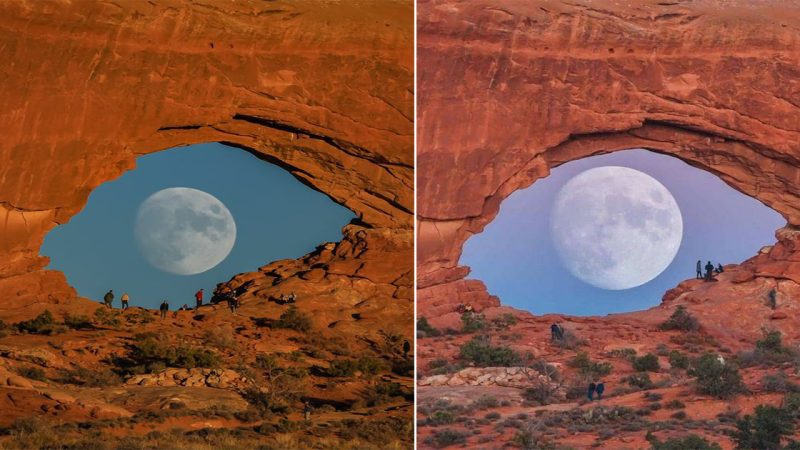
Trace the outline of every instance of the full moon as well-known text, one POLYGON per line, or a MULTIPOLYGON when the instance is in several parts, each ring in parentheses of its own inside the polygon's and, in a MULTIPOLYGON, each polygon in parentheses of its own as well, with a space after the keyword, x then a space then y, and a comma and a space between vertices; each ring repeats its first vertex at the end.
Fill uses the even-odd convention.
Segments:
POLYGON ((163 271, 181 275, 192 275, 202 273, 216 266, 227 257, 234 245, 236 238, 236 226, 233 218, 226 206, 215 197, 205 192, 193 188, 176 187, 162 190, 153 194, 144 201, 138 209, 134 231, 136 242, 141 253, 150 264, 163 271))
POLYGON ((586 170, 568 181, 557 194, 551 220, 551 233, 555 247, 565 267, 577 278, 596 287, 611 290, 622 290, 639 286, 653 279, 666 269, 673 260, 681 244, 683 229, 682 215, 675 200, 667 188, 647 174, 626 167, 608 166, 586 170))

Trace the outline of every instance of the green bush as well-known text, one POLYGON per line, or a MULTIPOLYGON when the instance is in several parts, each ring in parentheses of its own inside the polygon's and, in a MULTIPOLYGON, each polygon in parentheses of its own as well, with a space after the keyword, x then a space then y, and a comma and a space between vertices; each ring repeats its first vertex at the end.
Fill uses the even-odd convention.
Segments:
POLYGON ((488 367, 499 366, 503 367, 512 366, 519 364, 521 359, 519 355, 509 347, 492 345, 489 337, 485 336, 477 336, 461 346, 460 351, 460 358, 464 360, 469 361, 480 367, 488 367))
POLYGON ((509 313, 504 313, 503 315, 492 320, 492 324, 499 329, 506 329, 511 327, 517 324, 518 322, 517 318, 513 314, 509 313))
POLYGON ((111 327, 116 329, 120 327, 122 323, 120 318, 121 312, 117 310, 110 310, 105 307, 101 307, 96 309, 94 313, 94 317, 97 322, 102 325, 111 327))
POLYGON ((733 364, 729 362, 721 362, 716 354, 711 353, 707 353, 697 359, 693 368, 689 371, 689 375, 696 377, 697 387, 700 393, 720 398, 726 398, 741 392, 745 389, 737 367, 733 364))
POLYGON ((750 352, 745 352, 738 355, 739 362, 745 367, 778 365, 784 363, 793 361, 796 357, 797 353, 794 349, 784 346, 782 342, 782 335, 780 331, 774 330, 770 331, 764 330, 763 338, 755 342, 755 349, 750 352))
POLYGON ((375 385, 365 390, 362 396, 365 402, 367 407, 374 407, 409 397, 413 397, 413 392, 406 392, 401 384, 393 382, 381 381, 375 385))
POLYGON ((791 415, 784 409, 766 405, 757 405, 754 415, 748 415, 737 421, 733 437, 737 444, 737 448, 744 449, 776 450, 781 448, 781 441, 784 436, 790 436, 794 430, 794 426, 791 415))
POLYGON ((480 397, 471 404, 472 407, 479 410, 483 410, 492 408, 496 408, 499 404, 499 403, 496 397, 488 395, 483 395, 480 397))
POLYGON ((721 447, 717 444, 709 441, 699 436, 691 434, 683 437, 674 438, 670 438, 662 442, 649 433, 646 437, 651 446, 651 450, 721 450, 721 447))
POLYGON ((638 372, 657 372, 660 370, 660 366, 659 361, 657 356, 651 353, 649 353, 640 357, 635 357, 632 362, 633 368, 638 372))
POLYGON ((604 377, 610 374, 613 368, 612 364, 605 362, 600 363, 592 361, 586 352, 579 352, 568 364, 569 366, 577 369, 583 375, 592 378, 599 378, 604 377))
POLYGON ((91 369, 80 367, 72 370, 62 370, 58 380, 62 384, 71 384, 90 387, 107 387, 121 384, 122 380, 119 376, 110 370, 101 368, 91 369))
POLYGON ((311 319, 309 315, 301 311, 292 303, 285 312, 282 313, 278 320, 273 323, 273 328, 291 329, 300 332, 307 332, 311 330, 312 326, 311 319))
POLYGON ((26 378, 34 380, 42 381, 46 380, 45 372, 40 368, 31 366, 23 366, 16 370, 18 374, 26 378))
POLYGON ((788 392, 797 392, 799 387, 790 381, 783 372, 777 372, 773 374, 765 374, 762 378, 762 385, 765 391, 770 392, 779 392, 783 393, 788 392))
POLYGON ((466 441, 467 434, 459 431, 448 429, 439 431, 435 431, 432 436, 428 437, 425 441, 426 444, 431 445, 437 448, 442 448, 458 444, 464 444, 466 441))
POLYGON ((365 375, 374 375, 380 372, 386 368, 384 362, 379 359, 367 356, 364 356, 356 360, 346 359, 336 359, 330 362, 330 366, 325 371, 327 376, 334 377, 352 377, 356 372, 360 372, 365 375))
POLYGON ((653 389, 654 385, 649 376, 646 372, 642 373, 633 374, 629 376, 624 378, 623 381, 634 387, 642 389, 653 389))
POLYGON ((671 350, 668 355, 670 365, 674 368, 679 369, 688 369, 690 361, 688 356, 676 350, 671 350))
POLYGON ((91 319, 86 316, 81 315, 79 316, 74 316, 67 313, 64 318, 64 325, 69 328, 78 330, 79 329, 89 329, 94 328, 91 319))
POLYGON ((700 330, 700 323, 688 312, 684 306, 679 305, 673 313, 660 327, 663 330, 674 330, 694 332, 700 330))
POLYGON ((420 317, 417 322, 417 331, 422 332, 427 336, 432 337, 438 336, 442 333, 440 331, 429 324, 428 320, 424 317, 420 317))
POLYGON ((471 312, 466 312, 461 315, 462 329, 462 333, 472 333, 486 329, 486 324, 484 315, 482 314, 471 312))
POLYGON ((206 368, 213 368, 219 366, 220 358, 216 353, 206 349, 184 345, 173 345, 159 339, 152 332, 134 335, 134 341, 129 357, 135 366, 147 373, 158 372, 166 367, 189 368, 201 367, 206 368))
POLYGON ((63 329, 57 325, 52 315, 49 310, 46 310, 33 319, 26 321, 22 321, 14 325, 17 331, 26 333, 51 335, 63 331, 63 329))

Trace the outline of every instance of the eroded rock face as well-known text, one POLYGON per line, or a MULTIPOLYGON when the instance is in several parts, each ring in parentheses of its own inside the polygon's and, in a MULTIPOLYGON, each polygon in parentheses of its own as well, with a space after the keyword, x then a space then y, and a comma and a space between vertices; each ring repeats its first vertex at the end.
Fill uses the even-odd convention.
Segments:
MULTIPOLYGON (((464 287, 469 268, 457 265, 463 243, 495 217, 503 198, 549 174, 550 169, 571 160, 622 149, 643 148, 672 155, 717 175, 731 186, 777 210, 792 225, 800 225, 800 150, 799 77, 800 8, 780 2, 730 2, 722 9, 715 1, 677 2, 560 2, 548 1, 468 2, 421 0, 418 9, 419 124, 418 133, 418 259, 420 314, 434 316, 459 303, 473 302, 478 309, 498 303, 487 293, 464 287)), ((796 257, 786 255, 771 273, 782 273, 796 257)))
POLYGON ((216 141, 239 147, 290 171, 295 177, 356 212, 360 220, 347 233, 364 233, 374 258, 369 264, 354 254, 342 256, 365 283, 411 289, 413 182, 413 6, 406 1, 338 5, 319 1, 282 2, 245 1, 233 3, 193 4, 169 0, 161 2, 81 3, 4 2, 0 7, 0 57, 8 62, 0 71, 0 182, 0 309, 11 311, 20 306, 62 303, 77 297, 60 273, 41 270, 48 262, 38 251, 46 233, 81 210, 93 188, 134 168, 136 156, 180 145, 216 141))

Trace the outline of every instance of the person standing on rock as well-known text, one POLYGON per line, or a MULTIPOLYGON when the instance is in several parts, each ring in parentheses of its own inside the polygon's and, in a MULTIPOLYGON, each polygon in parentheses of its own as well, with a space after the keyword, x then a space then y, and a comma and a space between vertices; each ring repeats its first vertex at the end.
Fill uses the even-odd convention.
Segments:
POLYGON ((591 382, 588 387, 587 396, 589 401, 593 401, 593 397, 595 393, 596 389, 596 384, 593 382, 591 382))
POLYGON ((718 262, 717 268, 715 269, 718 274, 720 274, 724 272, 724 269, 720 262, 719 264, 718 262))
POLYGON ((112 305, 114 297, 113 290, 109 290, 104 296, 104 302, 105 306, 109 309, 113 309, 113 305, 112 305))
POLYGON ((168 310, 169 310, 169 305, 166 299, 164 299, 161 304, 160 307, 160 312, 161 318, 162 320, 166 318, 168 310))
POLYGON ((307 400, 304 403, 304 410, 303 408, 304 416, 304 420, 309 421, 311 417, 311 407, 307 400))
POLYGON ((198 311, 199 307, 203 305, 203 299, 204 291, 201 287, 201 289, 195 293, 196 304, 195 311, 198 311))
POLYGON ((554 322, 551 326, 551 342, 560 341, 563 339, 563 331, 562 327, 558 324, 554 322))
POLYGON ((713 279, 713 273, 714 267, 710 260, 709 260, 705 266, 706 273, 705 274, 705 281, 712 281, 713 279))
POLYGON ((231 291, 228 296, 228 305, 230 310, 233 315, 236 315, 239 304, 239 300, 237 296, 235 291, 231 291))
POLYGON ((604 384, 602 381, 598 381, 596 385, 595 391, 597 395, 597 400, 602 400, 602 396, 604 391, 604 384))
POLYGON ((405 340, 403 344, 403 347, 404 359, 408 359, 408 355, 411 349, 411 346, 408 340, 405 340))
POLYGON ((701 279, 703 278, 702 273, 702 265, 701 260, 698 260, 696 264, 696 279, 701 279))
POLYGON ((124 310, 128 309, 129 305, 129 297, 128 293, 124 293, 121 298, 122 308, 122 310, 124 310))

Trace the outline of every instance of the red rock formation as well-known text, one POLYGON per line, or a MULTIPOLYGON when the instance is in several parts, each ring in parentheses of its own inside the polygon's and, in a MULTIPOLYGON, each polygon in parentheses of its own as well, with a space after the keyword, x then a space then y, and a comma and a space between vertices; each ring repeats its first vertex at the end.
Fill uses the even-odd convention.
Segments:
MULTIPOLYGON (((500 5, 490 1, 469 2, 421 0, 418 9, 419 124, 418 131, 418 265, 421 315, 439 315, 444 303, 463 303, 462 291, 473 301, 480 295, 462 285, 469 269, 458 265, 463 243, 493 219, 503 198, 545 176, 552 167, 574 159, 628 148, 645 148, 676 157, 715 174, 731 186, 758 199, 782 214, 793 225, 800 225, 800 121, 798 113, 800 86, 795 81, 800 75, 800 7, 781 2, 728 1, 722 9, 716 1, 676 2, 572 2, 511 0, 500 5), (434 292, 448 292, 447 299, 434 292)), ((478 305, 493 303, 485 293, 478 305)))
MULTIPOLYGON (((377 228, 396 236, 384 243, 381 233, 369 233, 371 249, 385 248, 383 278, 397 279, 410 272, 413 189, 413 54, 412 9, 410 2, 400 1, 370 5, 335 5, 317 1, 283 2, 250 1, 191 5, 169 0, 156 2, 96 2, 69 4, 6 2, 0 5, 0 56, 6 63, 0 72, 0 242, 0 306, 13 302, 30 303, 47 296, 63 300, 76 297, 60 275, 41 270, 48 262, 38 251, 45 235, 52 227, 65 222, 82 208, 93 188, 134 168, 137 156, 180 145, 216 141, 239 147, 290 171, 295 177, 356 212, 365 228, 377 228)), ((366 278, 377 271, 361 270, 366 278)))

